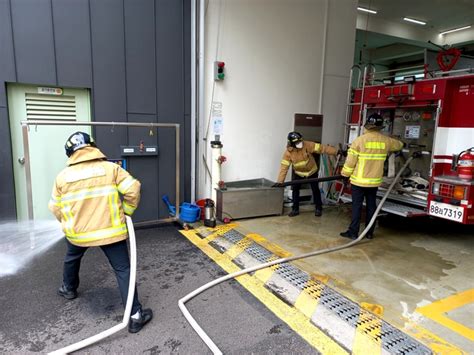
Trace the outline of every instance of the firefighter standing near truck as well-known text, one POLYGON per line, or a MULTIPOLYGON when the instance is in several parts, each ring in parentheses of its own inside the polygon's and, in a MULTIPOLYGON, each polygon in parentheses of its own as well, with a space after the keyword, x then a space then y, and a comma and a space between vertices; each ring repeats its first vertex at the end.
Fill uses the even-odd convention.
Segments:
MULTIPOLYGON (((93 140, 87 133, 77 132, 69 137, 65 145, 66 154, 69 158, 67 163, 68 167, 59 173, 55 181, 49 208, 61 223, 66 237, 67 251, 64 261, 63 283, 58 291, 59 295, 69 300, 76 298, 79 284, 79 271, 82 257, 89 247, 95 247, 99 246, 107 257, 115 273, 124 307, 127 301, 130 273, 130 264, 126 240, 128 236, 124 213, 131 216, 139 204, 140 196, 140 182, 134 178, 117 164, 106 161, 106 157, 96 146, 93 140), (119 197, 120 193, 124 197, 122 202, 119 197)), ((128 330, 132 333, 140 331, 146 323, 150 321, 153 316, 151 309, 142 309, 135 290, 128 330)))
MULTIPOLYGON (((384 135, 380 132, 384 127, 384 122, 383 117, 376 113, 368 117, 364 127, 366 132, 354 140, 350 146, 346 160, 342 170, 341 174, 350 180, 351 185, 352 203, 352 221, 347 231, 340 233, 340 236, 356 240, 359 234, 360 221, 364 198, 366 201, 366 224, 367 226, 376 210, 376 199, 378 187, 382 184, 384 168, 384 163, 387 157, 388 153, 399 151, 403 148, 404 143, 398 140, 384 135)), ((372 239, 375 227, 375 223, 367 233, 367 239, 372 239)))
MULTIPOLYGON (((293 179, 297 180, 306 179, 317 178, 318 167, 313 154, 323 154, 336 155, 339 151, 331 146, 304 140, 302 135, 298 132, 290 132, 287 137, 287 148, 282 156, 280 171, 278 176, 277 183, 273 186, 277 187, 281 186, 285 180, 288 171, 291 165, 293 168, 293 179)), ((310 183, 312 191, 315 208, 315 216, 322 216, 322 203, 320 189, 317 182, 310 183)), ((293 206, 289 216, 292 217, 299 215, 300 191, 301 184, 297 184, 292 186, 293 206)))

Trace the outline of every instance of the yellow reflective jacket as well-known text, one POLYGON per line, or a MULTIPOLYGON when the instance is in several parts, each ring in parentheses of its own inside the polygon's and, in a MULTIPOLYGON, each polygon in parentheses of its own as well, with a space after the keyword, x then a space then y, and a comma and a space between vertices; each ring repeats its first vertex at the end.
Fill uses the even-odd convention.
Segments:
POLYGON ((337 149, 331 146, 304 140, 303 144, 303 148, 299 149, 289 146, 287 148, 283 155, 280 170, 277 181, 279 183, 283 183, 285 179, 290 166, 293 166, 293 170, 299 177, 307 177, 312 175, 317 171, 318 167, 313 155, 313 153, 320 154, 325 154, 336 155, 337 149))
POLYGON ((348 155, 342 170, 342 175, 350 178, 351 184, 362 187, 377 187, 381 185, 383 177, 384 163, 388 153, 398 151, 403 148, 403 143, 400 141, 381 134, 379 131, 370 130, 358 137, 353 141, 348 151, 348 155))
POLYGON ((59 221, 66 236, 71 243, 78 246, 97 246, 115 243, 127 238, 127 231, 124 214, 132 215, 138 205, 140 198, 140 182, 132 177, 128 172, 115 163, 105 161, 105 156, 98 148, 87 146, 75 152, 68 160, 68 167, 59 173, 55 181, 50 202, 48 207, 59 221), (123 197, 123 203, 119 197, 120 193, 123 197))

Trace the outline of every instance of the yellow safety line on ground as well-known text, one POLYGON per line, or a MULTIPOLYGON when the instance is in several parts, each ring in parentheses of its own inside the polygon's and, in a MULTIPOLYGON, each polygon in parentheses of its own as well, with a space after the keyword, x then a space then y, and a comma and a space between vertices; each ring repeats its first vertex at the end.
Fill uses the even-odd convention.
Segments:
MULTIPOLYGON (((402 330, 408 334, 421 342, 433 350, 435 354, 451 355, 466 354, 465 352, 431 332, 414 323, 408 322, 409 326, 402 330)), ((259 244, 276 254, 283 257, 291 256, 292 254, 279 246, 270 242, 260 235, 251 233, 247 235, 255 240, 259 244)), ((308 317, 310 318, 312 314, 311 310, 317 305, 311 297, 303 296, 303 291, 295 303, 295 307, 305 314, 310 314, 308 317), (306 300, 309 304, 304 304, 306 300)), ((376 305, 382 309, 377 309, 377 307, 368 308, 363 302, 359 305, 382 318, 379 312, 383 312, 383 307, 376 305)), ((320 281, 324 284, 328 283, 329 278, 328 276, 311 274, 312 278, 320 281)), ((261 280, 268 280, 271 276, 270 269, 261 280)))
POLYGON ((381 348, 382 344, 380 335, 382 327, 382 320, 371 313, 361 309, 361 312, 359 316, 359 322, 357 327, 355 336, 352 348, 352 354, 357 355, 362 355, 369 354, 374 355, 381 354, 381 348))
MULTIPOLYGON (((309 343, 323 353, 334 354, 347 353, 344 349, 309 321, 317 306, 315 298, 319 298, 320 294, 311 294, 311 287, 302 292, 293 307, 286 304, 266 289, 264 285, 271 277, 280 265, 275 266, 257 271, 253 277, 246 275, 236 278, 243 286, 263 303, 275 314, 285 322, 309 343), (301 322, 296 315, 291 315, 295 313, 301 317, 301 322), (328 352, 323 350, 328 348, 328 352), (315 332, 315 334, 308 333, 315 332)), ((228 255, 222 254, 215 250, 209 243, 226 232, 239 226, 235 223, 217 227, 214 233, 203 239, 198 237, 195 230, 181 231, 189 240, 204 252, 228 273, 240 270, 232 261, 228 255)), ((435 354, 452 355, 466 354, 465 352, 415 323, 409 321, 402 331, 412 336, 433 350, 435 354)), ((364 334, 362 328, 356 332, 356 340, 353 345, 358 349, 353 349, 353 354, 380 354, 381 346, 372 348, 374 341, 364 334)), ((246 237, 251 239, 279 257, 287 257, 293 255, 279 246, 268 241, 261 235, 250 233, 246 237)), ((449 309, 454 309, 472 301, 472 294, 469 302, 465 302, 467 296, 465 294, 458 298, 450 300, 447 304, 458 305, 449 309)), ((360 306, 381 317, 382 307, 378 305, 369 305, 362 302, 360 306)), ((324 284, 329 280, 329 276, 311 275, 315 279, 320 281, 324 284)), ((278 257, 271 257, 268 261, 276 259, 278 257)), ((236 248, 232 255, 239 249, 236 248)), ((419 309, 428 308, 430 305, 419 309)))
MULTIPOLYGON (((286 304, 272 293, 265 288, 263 283, 255 277, 247 275, 243 275, 235 279, 277 316, 304 339, 312 346, 324 354, 347 354, 347 352, 338 344, 311 323, 309 319, 296 309, 286 304)), ((221 254, 208 244, 206 240, 200 238, 192 231, 180 231, 184 236, 227 272, 230 273, 240 270, 226 254, 221 254)))
POLYGON ((424 316, 433 320, 468 339, 474 342, 474 329, 468 327, 451 319, 444 314, 448 312, 474 302, 474 289, 470 289, 437 301, 425 306, 416 309, 416 312, 424 315, 424 316))
POLYGON ((310 319, 313 313, 314 313, 319 302, 319 299, 323 290, 324 290, 325 285, 324 285, 313 280, 309 280, 304 287, 303 291, 301 292, 296 301, 294 307, 298 309, 310 319))
POLYGON ((417 324, 412 322, 408 322, 405 326, 403 330, 405 332, 421 342, 430 348, 435 354, 450 355, 467 355, 468 353, 458 348, 441 338, 427 330, 417 324))
POLYGON ((209 242, 213 241, 215 239, 225 233, 233 229, 238 225, 234 223, 231 224, 228 224, 219 226, 215 228, 214 229, 205 227, 201 227, 193 231, 198 233, 202 230, 205 230, 213 233, 204 238, 205 239, 209 242))
POLYGON ((258 234, 252 233, 248 234, 247 233, 247 237, 252 239, 257 243, 259 244, 267 250, 280 257, 281 258, 286 258, 291 256, 292 254, 279 246, 270 242, 262 236, 258 234))
POLYGON ((317 280, 323 283, 323 284, 327 284, 329 282, 330 278, 329 276, 316 274, 314 273, 310 273, 312 279, 317 280))
POLYGON ((367 310, 372 313, 381 318, 382 318, 384 312, 384 308, 381 305, 368 303, 364 302, 361 302, 360 306, 364 309, 367 310))
MULTIPOLYGON (((268 268, 266 268, 256 271, 254 276, 264 283, 265 284, 272 276, 275 271, 279 269, 280 264, 278 264, 272 266, 268 268)), ((266 260, 266 262, 270 262, 278 259, 279 257, 274 255, 272 256, 266 260)))
POLYGON ((238 242, 228 249, 225 254, 231 259, 235 258, 247 249, 253 242, 250 238, 244 238, 238 242))

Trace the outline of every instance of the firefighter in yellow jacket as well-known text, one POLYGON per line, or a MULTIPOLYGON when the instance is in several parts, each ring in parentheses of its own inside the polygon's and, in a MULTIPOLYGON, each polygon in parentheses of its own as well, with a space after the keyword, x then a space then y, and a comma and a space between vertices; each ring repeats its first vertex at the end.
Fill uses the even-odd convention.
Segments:
MULTIPOLYGON (((379 114, 375 113, 368 117, 364 127, 366 132, 353 141, 348 151, 348 155, 342 170, 342 175, 350 179, 352 199, 352 221, 347 231, 339 234, 343 237, 355 239, 359 236, 360 220, 364 198, 366 201, 366 226, 375 212, 376 208, 376 199, 378 187, 382 184, 383 179, 384 163, 389 153, 399 151, 403 148, 403 142, 384 135, 379 131, 384 128, 384 120, 379 114)), ((375 223, 367 234, 367 239, 372 239, 375 223)))
MULTIPOLYGON (((284 182, 290 166, 293 166, 293 179, 302 179, 317 178, 318 167, 313 154, 325 154, 336 155, 338 151, 335 147, 309 141, 304 141, 302 135, 298 132, 289 132, 287 139, 287 148, 283 155, 279 175, 275 186, 278 187, 284 182)), ((312 191, 315 208, 315 216, 322 216, 322 205, 321 196, 318 183, 310 183, 312 191)), ((289 214, 290 218, 299 214, 300 192, 301 185, 293 185, 292 189, 293 203, 292 211, 289 214)))
MULTIPOLYGON (((66 154, 69 158, 66 168, 60 172, 55 181, 49 208, 61 224, 66 237, 67 251, 64 262, 63 283, 59 289, 58 294, 69 300, 76 298, 79 284, 79 271, 82 258, 88 247, 99 246, 107 257, 115 273, 117 280, 123 304, 125 305, 127 299, 130 273, 130 264, 126 240, 128 236, 124 213, 131 216, 139 204, 140 196, 140 182, 132 177, 128 172, 115 163, 106 161, 106 157, 96 146, 93 140, 86 132, 76 132, 69 137, 65 145, 66 154), (123 195, 123 202, 118 196, 123 195)), ((151 309, 142 309, 136 291, 132 307, 132 314, 128 328, 131 333, 137 333, 153 316, 151 309)))

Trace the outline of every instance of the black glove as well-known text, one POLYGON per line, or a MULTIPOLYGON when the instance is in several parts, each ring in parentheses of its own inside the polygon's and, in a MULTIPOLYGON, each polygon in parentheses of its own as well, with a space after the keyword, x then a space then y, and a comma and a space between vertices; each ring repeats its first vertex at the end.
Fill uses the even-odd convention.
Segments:
POLYGON ((350 177, 344 176, 343 175, 343 180, 342 180, 345 185, 349 184, 350 182, 350 177))
POLYGON ((347 157, 347 150, 340 149, 338 150, 336 155, 341 155, 339 156, 347 157))
POLYGON ((282 183, 277 183, 279 182, 275 183, 271 186, 275 188, 284 187, 284 184, 282 183))

